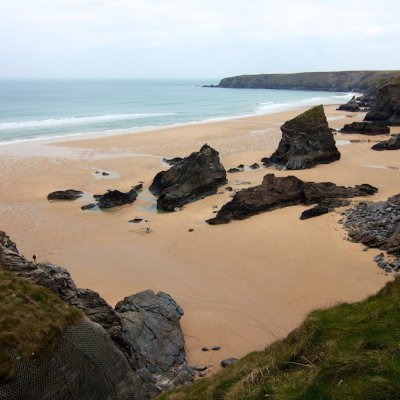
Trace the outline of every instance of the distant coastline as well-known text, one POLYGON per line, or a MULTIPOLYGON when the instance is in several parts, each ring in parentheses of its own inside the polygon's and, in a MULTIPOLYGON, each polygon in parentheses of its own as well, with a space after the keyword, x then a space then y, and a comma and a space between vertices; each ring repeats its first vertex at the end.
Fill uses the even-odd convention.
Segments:
POLYGON ((218 85, 206 85, 206 87, 217 88, 267 89, 307 90, 339 91, 346 92, 362 92, 368 95, 374 95, 377 88, 394 78, 400 77, 400 70, 395 71, 343 71, 321 72, 308 72, 285 74, 269 74, 243 75, 223 78, 218 85))

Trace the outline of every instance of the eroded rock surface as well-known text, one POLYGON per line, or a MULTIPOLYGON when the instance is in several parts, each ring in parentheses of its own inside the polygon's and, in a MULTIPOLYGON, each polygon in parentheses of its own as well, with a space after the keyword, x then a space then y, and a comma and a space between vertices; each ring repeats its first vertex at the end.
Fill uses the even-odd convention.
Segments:
POLYGON ((340 154, 337 148, 331 131, 328 124, 322 105, 313 108, 294 118, 286 122, 281 126, 282 134, 282 138, 276 150, 271 157, 261 159, 265 166, 273 166, 290 170, 294 170, 311 168, 317 164, 326 164, 340 159, 340 154))
POLYGON ((325 204, 332 204, 333 199, 342 199, 354 197, 371 195, 377 192, 376 188, 367 184, 358 185, 351 187, 338 186, 333 183, 329 182, 316 183, 312 182, 304 182, 295 176, 281 177, 277 177, 273 174, 268 174, 264 176, 262 184, 251 188, 244 189, 236 193, 232 200, 221 208, 216 217, 207 221, 208 223, 213 225, 227 223, 233 220, 241 220, 259 213, 298 204, 304 204, 306 205, 319 203, 323 208, 325 204))
POLYGON ((150 187, 150 191, 154 194, 158 196, 157 205, 158 208, 166 211, 174 211, 175 208, 179 208, 188 203, 216 193, 218 188, 227 182, 225 169, 220 161, 218 152, 206 144, 199 151, 191 154, 172 166, 169 170, 159 172, 155 177, 150 187))

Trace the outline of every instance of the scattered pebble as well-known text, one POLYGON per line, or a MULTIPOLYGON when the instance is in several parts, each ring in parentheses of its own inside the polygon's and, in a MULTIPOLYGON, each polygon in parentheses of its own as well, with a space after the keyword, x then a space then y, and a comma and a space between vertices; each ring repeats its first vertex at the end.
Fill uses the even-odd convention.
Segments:
POLYGON ((216 346, 212 347, 213 352, 214 351, 217 351, 221 349, 221 347, 219 346, 216 346))
POLYGON ((188 232, 193 232, 194 230, 195 229, 192 228, 188 229, 188 232))
POLYGON ((137 217, 129 221, 129 223, 139 223, 143 221, 143 219, 141 218, 137 218, 137 217))

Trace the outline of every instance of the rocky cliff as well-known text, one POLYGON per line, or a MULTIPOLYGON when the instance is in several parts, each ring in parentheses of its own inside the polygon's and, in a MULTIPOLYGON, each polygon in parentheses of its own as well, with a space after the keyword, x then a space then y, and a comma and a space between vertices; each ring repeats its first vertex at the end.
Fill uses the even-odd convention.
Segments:
POLYGON ((375 105, 371 109, 367 114, 364 121, 375 121, 384 122, 389 125, 396 126, 400 125, 400 77, 394 80, 380 88, 377 93, 375 105))
POLYGON ((336 72, 310 72, 287 74, 272 74, 244 75, 231 77, 222 79, 217 87, 224 88, 252 88, 275 89, 312 90, 335 91, 347 91, 374 92, 376 88, 380 87, 394 77, 400 77, 400 71, 340 71, 336 72))
MULTIPOLYGON (((127 297, 114 309, 97 293, 91 290, 77 288, 66 268, 47 263, 34 263, 29 261, 19 253, 16 245, 4 232, 0 231, 0 266, 22 280, 44 287, 55 294, 64 301, 81 310, 86 317, 86 328, 94 332, 94 340, 97 336, 104 346, 96 348, 95 340, 92 344, 91 354, 104 352, 106 347, 111 358, 116 357, 117 361, 109 363, 106 375, 127 376, 119 383, 131 394, 134 381, 134 395, 129 396, 113 394, 109 396, 105 393, 95 399, 123 399, 127 398, 150 399, 166 389, 192 380, 193 371, 186 366, 186 357, 180 321, 183 311, 167 293, 155 293, 150 290, 127 297), (120 371, 113 371, 117 367, 120 371)), ((80 375, 79 387, 84 387, 86 377, 90 383, 91 376, 85 377, 84 367, 74 371, 72 364, 64 363, 58 356, 59 368, 74 374, 80 375)), ((57 393, 68 393, 69 384, 64 382, 74 382, 73 378, 68 380, 60 371, 61 377, 52 385, 57 393)), ((88 398, 77 389, 77 396, 67 398, 74 399, 88 398)), ((48 360, 35 366, 45 372, 48 360)), ((92 340, 90 336, 85 339, 79 340, 88 343, 92 340)), ((63 399, 67 397, 44 397, 39 398, 63 399)), ((86 368, 88 374, 94 371, 86 368)), ((0 394, 4 388, 0 385, 0 394)), ((37 398, 26 396, 22 398, 37 398)), ((35 387, 35 382, 30 386, 35 387)), ((29 379, 35 379, 32 375, 29 379)))

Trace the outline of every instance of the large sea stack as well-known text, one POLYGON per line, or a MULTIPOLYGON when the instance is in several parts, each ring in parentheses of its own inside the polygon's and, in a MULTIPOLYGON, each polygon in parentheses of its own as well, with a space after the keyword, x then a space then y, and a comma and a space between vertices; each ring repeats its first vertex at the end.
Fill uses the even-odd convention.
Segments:
POLYGON ((281 126, 282 134, 282 138, 277 149, 270 158, 263 158, 262 161, 265 166, 274 166, 291 170, 295 170, 311 168, 317 164, 326 164, 340 159, 340 154, 337 148, 331 131, 328 125, 322 104, 313 108, 286 122, 281 126))
POLYGON ((396 126, 400 126, 400 78, 397 78, 388 84, 382 87, 378 90, 376 102, 375 106, 368 112, 365 118, 365 121, 380 121, 385 122, 389 125, 396 126))
POLYGON ((215 193, 220 185, 224 185, 227 181, 225 168, 221 163, 219 157, 219 153, 208 145, 204 144, 199 152, 194 152, 172 166, 169 170, 159 172, 155 177, 150 187, 150 191, 154 194, 159 196, 157 203, 157 208, 167 211, 172 211, 188 203, 215 193))

